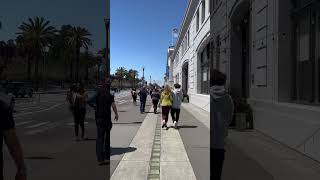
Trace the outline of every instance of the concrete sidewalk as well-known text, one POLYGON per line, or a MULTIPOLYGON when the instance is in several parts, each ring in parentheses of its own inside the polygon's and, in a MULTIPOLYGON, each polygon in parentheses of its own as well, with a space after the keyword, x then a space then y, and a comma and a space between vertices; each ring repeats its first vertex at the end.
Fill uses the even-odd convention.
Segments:
POLYGON ((126 153, 115 170, 111 177, 111 180, 162 180, 196 180, 194 173, 179 133, 176 129, 171 128, 167 130, 161 129, 160 118, 160 114, 148 113, 136 135, 130 145, 131 148, 136 148, 136 151, 126 153))
MULTIPOLYGON (((313 180, 320 179, 320 163, 315 161, 296 151, 291 149, 286 146, 255 130, 242 132, 230 129, 226 144, 226 157, 222 177, 223 180, 232 180, 236 179, 241 180, 285 180, 283 179, 298 180, 304 179, 313 180)), ((183 108, 191 113, 196 121, 202 122, 210 130, 210 117, 209 113, 189 103, 187 104, 183 104, 183 108)))

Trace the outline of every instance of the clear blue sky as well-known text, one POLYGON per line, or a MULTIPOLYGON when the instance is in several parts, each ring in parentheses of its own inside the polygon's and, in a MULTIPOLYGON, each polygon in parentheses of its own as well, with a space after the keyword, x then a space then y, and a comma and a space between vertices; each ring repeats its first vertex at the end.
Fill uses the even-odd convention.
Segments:
POLYGON ((110 39, 111 73, 114 73, 115 69, 119 67, 131 68, 139 71, 139 76, 142 77, 142 67, 145 66, 145 76, 148 81, 151 74, 153 80, 158 80, 163 81, 166 66, 167 50, 171 43, 171 32, 174 27, 180 28, 188 2, 188 0, 111 0, 110 5, 111 9, 110 20, 111 18, 110 31, 110 39))
POLYGON ((0 40, 4 40, 13 39, 16 37, 15 33, 19 31, 17 28, 22 22, 27 20, 30 17, 38 16, 42 16, 46 19, 51 21, 53 26, 57 28, 64 24, 70 24, 76 26, 81 26, 87 28, 92 35, 93 45, 92 50, 95 51, 101 48, 106 46, 105 39, 106 32, 105 28, 104 19, 107 13, 107 5, 106 0, 2 0, 0 7, 0 20, 2 23, 2 28, 0 31, 0 40))

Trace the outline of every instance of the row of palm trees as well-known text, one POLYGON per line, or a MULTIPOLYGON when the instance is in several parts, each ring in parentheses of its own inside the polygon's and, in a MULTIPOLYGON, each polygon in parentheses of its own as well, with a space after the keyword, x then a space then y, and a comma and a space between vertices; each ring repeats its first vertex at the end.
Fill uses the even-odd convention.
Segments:
POLYGON ((88 50, 92 44, 91 35, 87 29, 82 27, 77 27, 69 25, 64 25, 59 29, 54 28, 56 27, 51 26, 50 21, 46 20, 42 17, 35 17, 33 18, 29 18, 27 22, 24 22, 18 27, 19 31, 15 40, 15 55, 22 57, 27 60, 27 79, 35 81, 35 89, 39 89, 39 63, 45 54, 53 59, 58 59, 63 61, 65 66, 65 72, 66 80, 70 80, 78 83, 79 81, 80 59, 84 59, 85 61, 87 71, 86 78, 88 81, 89 68, 101 64, 103 59, 106 57, 105 48, 100 50, 97 55, 93 55, 93 53, 88 50), (34 77, 31 77, 31 68, 34 64, 34 77), (70 76, 66 75, 69 68, 70 76), (75 68, 75 78, 72 76, 75 68), (82 48, 84 51, 80 52, 82 48))
POLYGON ((115 79, 117 79, 119 83, 119 88, 122 89, 123 87, 123 81, 125 80, 131 82, 131 86, 132 88, 136 87, 136 85, 137 81, 141 81, 142 80, 138 79, 139 74, 137 70, 132 69, 126 70, 126 68, 124 67, 120 67, 118 68, 117 68, 114 75, 113 75, 115 79))

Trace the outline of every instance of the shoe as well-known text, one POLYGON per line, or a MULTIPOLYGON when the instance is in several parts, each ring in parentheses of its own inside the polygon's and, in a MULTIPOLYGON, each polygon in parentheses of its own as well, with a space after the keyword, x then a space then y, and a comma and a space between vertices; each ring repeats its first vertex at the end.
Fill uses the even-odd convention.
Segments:
POLYGON ((174 121, 174 128, 177 129, 178 122, 176 121, 174 121))
POLYGON ((80 138, 78 136, 74 138, 74 141, 80 141, 80 138))
POLYGON ((102 161, 98 162, 99 167, 100 166, 103 166, 105 163, 105 161, 102 161))
POLYGON ((164 119, 162 122, 162 128, 166 127, 166 124, 164 119))

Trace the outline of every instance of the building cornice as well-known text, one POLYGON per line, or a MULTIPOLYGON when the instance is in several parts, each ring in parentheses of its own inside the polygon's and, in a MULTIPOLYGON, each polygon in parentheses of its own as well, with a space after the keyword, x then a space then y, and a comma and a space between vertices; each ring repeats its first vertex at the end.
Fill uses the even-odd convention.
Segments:
POLYGON ((200 1, 201 0, 189 0, 189 2, 186 10, 185 13, 182 24, 180 28, 180 29, 177 42, 176 43, 174 51, 172 54, 172 58, 174 59, 179 49, 181 43, 191 23, 196 10, 200 1))

